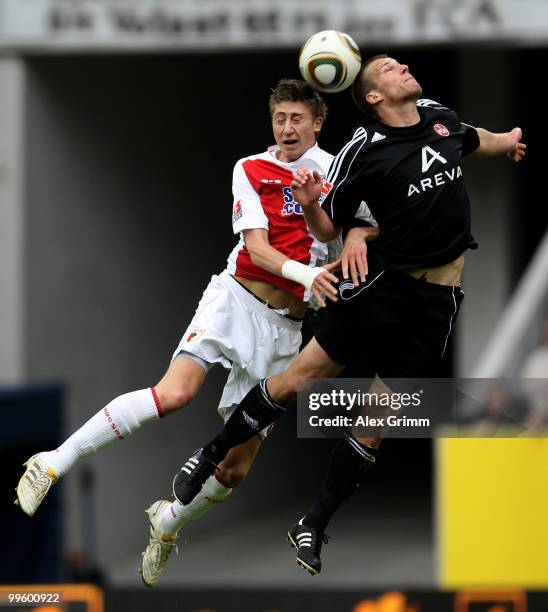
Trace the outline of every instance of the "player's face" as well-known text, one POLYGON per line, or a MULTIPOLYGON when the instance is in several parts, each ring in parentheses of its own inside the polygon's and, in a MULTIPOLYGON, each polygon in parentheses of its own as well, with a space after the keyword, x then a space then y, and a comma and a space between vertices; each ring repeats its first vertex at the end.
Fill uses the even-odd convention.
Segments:
POLYGON ((279 157, 280 161, 287 162, 294 161, 302 156, 304 152, 315 144, 317 135, 322 127, 323 117, 314 118, 308 105, 303 102, 281 102, 274 107, 272 117, 272 123, 274 138, 280 149, 279 157))
POLYGON ((388 57, 373 61, 367 69, 368 76, 375 85, 374 89, 367 95, 380 96, 380 98, 374 101, 379 102, 385 100, 391 102, 402 102, 410 100, 415 100, 422 94, 422 89, 420 85, 410 73, 407 65, 401 64, 395 59, 388 57))

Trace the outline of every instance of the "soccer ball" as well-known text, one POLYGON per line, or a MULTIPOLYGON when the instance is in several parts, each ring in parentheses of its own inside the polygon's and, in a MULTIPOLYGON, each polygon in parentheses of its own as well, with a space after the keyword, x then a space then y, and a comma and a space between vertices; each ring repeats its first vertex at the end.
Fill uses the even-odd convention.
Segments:
POLYGON ((313 87, 318 90, 331 93, 342 91, 352 84, 361 66, 361 57, 359 48, 353 39, 347 34, 333 30, 329 30, 316 33, 307 40, 301 49, 299 59, 299 67, 304 79, 313 87))

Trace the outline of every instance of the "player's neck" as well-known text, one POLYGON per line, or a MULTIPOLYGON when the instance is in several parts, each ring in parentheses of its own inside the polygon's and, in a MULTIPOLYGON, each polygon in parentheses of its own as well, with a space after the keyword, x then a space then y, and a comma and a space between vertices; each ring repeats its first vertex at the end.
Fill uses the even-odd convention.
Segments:
POLYGON ((285 163, 293 163, 299 159, 308 151, 310 147, 303 151, 291 152, 286 152, 281 149, 279 149, 275 152, 275 156, 280 162, 285 163))
POLYGON ((415 101, 395 107, 384 107, 379 115, 381 122, 391 127, 408 127, 413 126, 419 123, 421 119, 415 101))
POLYGON ((278 160, 279 161, 283 163, 291 163, 297 160, 300 156, 290 155, 289 156, 284 152, 280 149, 275 152, 275 156, 278 160))

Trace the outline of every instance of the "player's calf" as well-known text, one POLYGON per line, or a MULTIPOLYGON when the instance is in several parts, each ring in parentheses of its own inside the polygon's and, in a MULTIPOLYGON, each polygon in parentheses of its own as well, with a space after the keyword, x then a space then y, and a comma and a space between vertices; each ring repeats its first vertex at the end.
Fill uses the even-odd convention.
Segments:
POLYGON ((266 388, 266 381, 262 380, 259 384, 252 388, 228 420, 219 435, 191 457, 187 461, 175 478, 173 485, 173 493, 180 503, 187 504, 198 494, 207 478, 214 472, 218 465, 226 456, 230 449, 246 442, 280 417, 285 411, 285 407, 278 404, 271 399, 266 388))
POLYGON ((319 573, 321 569, 321 555, 322 543, 327 542, 325 530, 331 518, 342 503, 350 497, 357 487, 362 476, 375 462, 378 448, 362 444, 352 436, 347 436, 336 443, 332 453, 326 477, 317 500, 304 517, 289 530, 288 537, 290 542, 297 550, 297 563, 313 574, 319 573))

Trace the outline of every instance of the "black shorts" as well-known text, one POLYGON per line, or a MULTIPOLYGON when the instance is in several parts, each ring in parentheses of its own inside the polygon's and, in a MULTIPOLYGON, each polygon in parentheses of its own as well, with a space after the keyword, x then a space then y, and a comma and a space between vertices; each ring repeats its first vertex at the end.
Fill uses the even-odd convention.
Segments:
POLYGON ((369 274, 365 282, 354 288, 352 281, 342 281, 339 285, 339 300, 335 303, 329 301, 327 307, 318 312, 314 323, 316 340, 332 359, 352 369, 353 375, 367 377, 376 374, 383 378, 422 378, 434 376, 445 351, 464 295, 460 287, 445 286, 418 280, 402 271, 386 270, 369 274))

